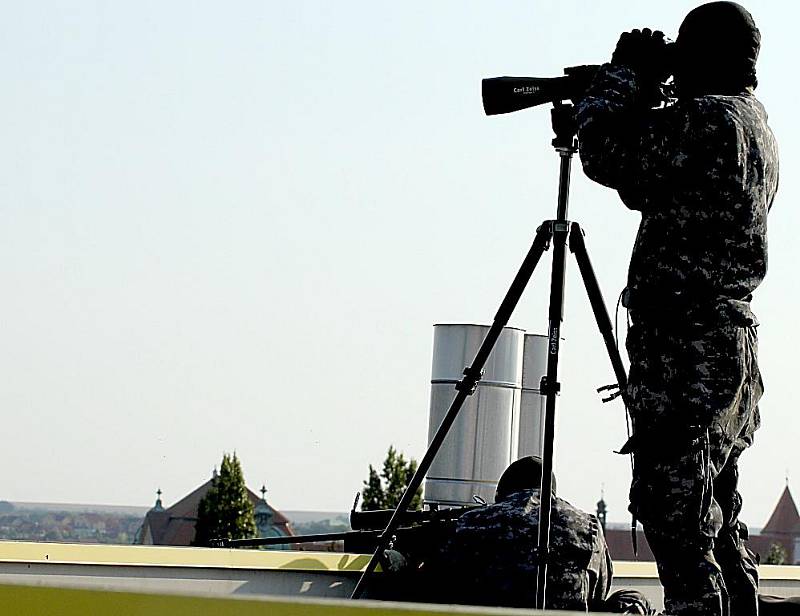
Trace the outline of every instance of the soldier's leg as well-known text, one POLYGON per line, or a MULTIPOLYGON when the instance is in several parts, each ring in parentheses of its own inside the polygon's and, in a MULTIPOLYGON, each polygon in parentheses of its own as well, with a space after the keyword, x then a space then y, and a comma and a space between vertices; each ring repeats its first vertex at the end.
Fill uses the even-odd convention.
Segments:
POLYGON ((718 505, 710 497, 710 484, 704 439, 697 439, 682 446, 673 442, 667 447, 656 443, 642 443, 642 448, 636 455, 636 479, 632 485, 631 506, 644 527, 648 542, 656 558, 659 575, 663 588, 666 613, 677 616, 694 615, 727 616, 728 601, 722 572, 713 555, 713 537, 720 524, 721 516, 718 505))
POLYGON ((714 495, 722 510, 723 524, 714 546, 714 555, 721 568, 730 597, 730 606, 731 616, 756 616, 758 612, 758 571, 755 556, 744 546, 744 541, 747 537, 747 527, 737 519, 743 503, 737 490, 738 476, 738 461, 739 451, 735 451, 730 456, 727 463, 714 482, 714 495))
POLYGON ((635 322, 629 333, 627 344, 631 363, 628 386, 635 431, 632 447, 634 454, 634 474, 631 490, 631 510, 642 523, 649 543, 655 555, 663 588, 666 612, 677 616, 702 614, 716 616, 727 615, 727 596, 721 571, 713 557, 713 539, 721 524, 720 507, 713 501, 711 490, 713 480, 708 431, 698 424, 696 410, 697 388, 691 385, 696 384, 697 346, 677 336, 675 332, 637 326, 635 322))
POLYGON ((732 616, 755 616, 758 612, 758 573, 755 555, 745 547, 744 541, 747 537, 747 527, 737 519, 743 502, 738 490, 739 458, 744 449, 752 444, 754 433, 760 423, 758 404, 763 392, 763 385, 757 361, 757 339, 755 327, 745 328, 735 328, 720 334, 715 345, 730 346, 726 355, 737 357, 742 374, 730 372, 731 383, 738 385, 729 408, 716 418, 712 426, 717 429, 712 432, 712 444, 716 458, 712 457, 714 465, 718 472, 714 482, 714 495, 721 508, 723 519, 723 524, 715 544, 715 556, 723 571, 723 575, 730 594, 732 616), (737 382, 735 376, 741 376, 737 382))
POLYGON ((679 613, 693 601, 706 612, 715 613, 715 587, 721 596, 721 607, 725 610, 725 578, 718 573, 719 568, 729 573, 737 616, 755 614, 754 592, 758 585, 754 563, 742 544, 742 528, 737 518, 741 503, 736 487, 738 454, 752 442, 752 435, 759 424, 758 403, 763 387, 757 365, 755 329, 729 326, 707 329, 631 328, 627 347, 632 361, 628 389, 637 436, 641 437, 631 497, 632 510, 640 516, 657 559, 669 612, 679 613), (683 440, 695 428, 705 449, 683 440), (724 520, 725 530, 716 550, 711 549, 724 520), (665 443, 675 455, 658 450, 665 443), (714 553, 724 561, 717 563, 714 553))

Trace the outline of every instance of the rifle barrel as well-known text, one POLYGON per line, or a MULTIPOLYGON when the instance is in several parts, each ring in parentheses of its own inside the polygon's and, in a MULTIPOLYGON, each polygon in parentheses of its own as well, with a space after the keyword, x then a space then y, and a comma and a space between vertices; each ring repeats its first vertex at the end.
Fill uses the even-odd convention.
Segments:
POLYGON ((224 547, 250 547, 257 546, 308 543, 320 541, 342 540, 358 536, 362 537, 372 535, 376 536, 380 533, 377 531, 349 531, 345 532, 338 532, 304 535, 272 537, 266 537, 247 539, 229 539, 219 540, 224 547))

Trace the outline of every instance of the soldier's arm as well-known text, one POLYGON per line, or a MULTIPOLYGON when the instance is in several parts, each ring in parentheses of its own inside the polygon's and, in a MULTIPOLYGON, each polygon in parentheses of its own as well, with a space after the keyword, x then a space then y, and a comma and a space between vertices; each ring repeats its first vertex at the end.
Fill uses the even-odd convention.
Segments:
POLYGON ((635 73, 628 68, 607 64, 600 69, 584 98, 576 103, 580 157, 587 176, 601 184, 619 190, 625 204, 633 209, 647 209, 662 190, 689 189, 708 178, 730 175, 739 167, 736 157, 739 142, 735 126, 722 108, 713 101, 700 99, 662 109, 649 109, 640 92, 635 73))

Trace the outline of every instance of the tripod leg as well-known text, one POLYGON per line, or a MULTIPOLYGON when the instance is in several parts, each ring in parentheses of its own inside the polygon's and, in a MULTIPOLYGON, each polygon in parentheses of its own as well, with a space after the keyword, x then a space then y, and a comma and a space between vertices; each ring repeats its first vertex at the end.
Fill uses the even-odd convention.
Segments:
POLYGON ((597 324, 605 343, 607 352, 611 362, 623 400, 626 401, 626 395, 627 374, 614 338, 612 324, 598 283, 585 246, 583 231, 578 223, 572 223, 570 235, 570 249, 575 256, 589 299, 597 324))
POLYGON ((546 395, 542 460, 542 476, 541 480, 539 522, 538 526, 536 608, 545 609, 546 584, 549 553, 552 501, 552 476, 555 424, 556 400, 560 386, 558 382, 558 367, 563 309, 565 274, 565 259, 568 225, 567 221, 553 221, 553 255, 550 292, 548 338, 548 358, 546 375, 540 389, 546 395))
POLYGON ((353 590, 351 598, 360 598, 364 591, 367 579, 374 571, 383 552, 400 524, 401 518, 421 484, 467 397, 473 393, 481 376, 483 367, 503 329, 506 325, 553 234, 553 227, 551 221, 546 221, 539 228, 530 249, 523 262, 496 314, 493 323, 488 332, 471 365, 464 370, 465 377, 456 385, 457 394, 435 434, 417 469, 384 530, 379 537, 375 551, 353 590))
MULTIPOLYGON (((578 223, 573 223, 570 235, 570 248, 576 258, 597 324, 603 338, 609 358, 616 376, 619 391, 626 409, 626 422, 629 439, 634 429, 632 418, 629 413, 630 409, 627 390, 627 374, 614 338, 612 324, 598 283, 586 249, 583 232, 578 223)), ((634 554, 638 552, 637 522, 634 515, 631 520, 631 538, 634 554)), ((636 476, 634 456, 630 453, 630 462, 632 475, 636 476)))

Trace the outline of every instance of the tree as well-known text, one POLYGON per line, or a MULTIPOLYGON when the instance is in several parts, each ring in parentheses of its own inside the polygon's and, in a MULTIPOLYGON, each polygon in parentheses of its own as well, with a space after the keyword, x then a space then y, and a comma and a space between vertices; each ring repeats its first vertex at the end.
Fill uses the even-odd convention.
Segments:
POLYGON ((252 538, 256 531, 253 506, 246 487, 240 463, 235 453, 232 456, 226 453, 223 457, 219 472, 212 481, 212 485, 199 504, 193 546, 208 546, 211 539, 221 538, 232 539, 252 538))
MULTIPOLYGON (((362 490, 362 510, 390 509, 396 507, 417 468, 417 462, 412 459, 406 461, 405 457, 390 445, 380 475, 370 464, 368 479, 364 481, 364 486, 362 490)), ((422 491, 420 487, 409 505, 409 510, 421 509, 422 491)))
POLYGON ((764 564, 771 565, 785 565, 788 554, 785 548, 780 543, 771 543, 768 553, 764 561, 764 564))

